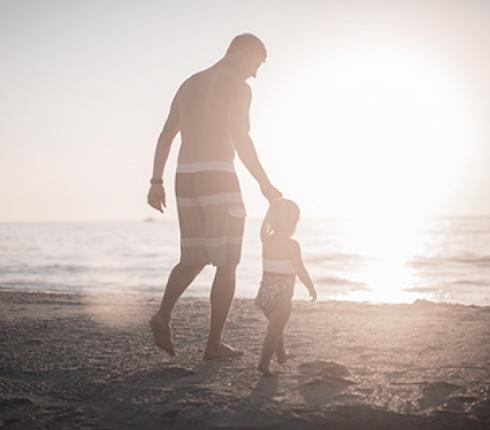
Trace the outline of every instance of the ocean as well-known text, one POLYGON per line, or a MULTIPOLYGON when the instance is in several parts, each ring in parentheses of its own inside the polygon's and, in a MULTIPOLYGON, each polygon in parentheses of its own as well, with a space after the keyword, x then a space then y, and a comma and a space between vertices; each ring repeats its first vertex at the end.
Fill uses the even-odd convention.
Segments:
MULTIPOLYGON (((321 300, 344 300, 380 303, 411 303, 418 300, 476 305, 490 305, 490 217, 468 217, 434 218, 416 221, 391 219, 387 217, 379 219, 306 219, 300 221, 295 237, 301 244, 304 261, 315 283, 321 300)), ((169 220, 157 222, 10 223, 0 224, 0 290, 77 293, 90 292, 129 293, 160 297, 171 268, 179 259, 179 235, 177 222, 169 220)), ((236 297, 253 298, 257 291, 261 274, 260 243, 259 236, 260 220, 248 218, 241 262, 238 270, 236 297)), ((204 297, 209 295, 214 269, 208 266, 197 278, 185 294, 189 296, 204 297)), ((306 289, 297 280, 294 298, 307 299, 306 289)))

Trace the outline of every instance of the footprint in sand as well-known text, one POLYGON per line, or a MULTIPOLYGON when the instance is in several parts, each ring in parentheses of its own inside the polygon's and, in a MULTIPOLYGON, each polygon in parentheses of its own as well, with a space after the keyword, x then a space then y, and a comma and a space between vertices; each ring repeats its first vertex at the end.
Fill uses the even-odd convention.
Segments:
POLYGON ((327 375, 333 377, 337 377, 342 378, 350 375, 350 373, 346 367, 340 364, 320 359, 314 361, 302 363, 298 368, 301 373, 307 375, 327 375))
POLYGON ((314 405, 324 404, 330 402, 340 395, 351 385, 356 384, 352 380, 345 378, 351 374, 346 367, 340 364, 323 360, 317 360, 299 365, 300 377, 303 381, 299 385, 299 389, 307 404, 314 405))
POLYGON ((482 420, 489 420, 490 422, 490 399, 484 399, 486 400, 482 400, 475 404, 472 408, 472 414, 476 416, 478 418, 482 420))
POLYGON ((461 386, 442 381, 444 382, 427 383, 423 385, 422 394, 421 404, 426 407, 432 407, 441 405, 445 403, 449 400, 449 395, 458 390, 462 388, 461 386))
POLYGON ((450 411, 464 412, 468 410, 472 407, 478 402, 478 398, 474 396, 460 395, 450 396, 444 404, 445 409, 452 410, 450 411))

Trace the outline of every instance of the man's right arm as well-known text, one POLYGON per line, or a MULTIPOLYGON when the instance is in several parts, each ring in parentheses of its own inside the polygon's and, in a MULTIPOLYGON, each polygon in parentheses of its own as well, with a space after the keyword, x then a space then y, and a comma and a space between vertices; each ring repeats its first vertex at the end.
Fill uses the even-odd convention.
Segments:
MULTIPOLYGON (((180 130, 179 113, 178 109, 177 94, 173 101, 167 118, 157 143, 154 158, 152 180, 158 181, 162 180, 165 164, 168 158, 172 143, 175 137, 180 130)), ((166 206, 165 192, 164 191, 163 184, 153 183, 149 191, 147 200, 149 205, 163 213, 162 205, 166 206)))
POLYGON ((161 179, 163 174, 164 167, 168 157, 172 143, 175 137, 180 130, 177 96, 173 100, 168 116, 158 140, 155 153, 152 178, 157 179, 161 179))

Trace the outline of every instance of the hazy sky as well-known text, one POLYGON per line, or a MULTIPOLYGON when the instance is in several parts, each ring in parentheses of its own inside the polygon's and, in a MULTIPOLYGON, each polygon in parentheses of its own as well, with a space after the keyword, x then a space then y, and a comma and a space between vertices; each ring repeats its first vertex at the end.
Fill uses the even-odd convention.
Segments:
MULTIPOLYGON (((374 214, 490 214, 490 0, 342 1, 124 1, 116 0, 0 1, 0 221, 34 221, 140 219, 158 214, 145 205, 155 144, 175 90, 186 77, 220 59, 234 35, 252 31, 266 42, 269 58, 251 85, 253 90, 252 133, 260 157, 271 178, 286 196, 297 200, 306 216, 374 214)), ((250 176, 238 167, 249 215, 261 215, 266 206, 250 176)), ((173 183, 177 138, 165 174, 169 204, 168 217, 176 216, 173 183)))

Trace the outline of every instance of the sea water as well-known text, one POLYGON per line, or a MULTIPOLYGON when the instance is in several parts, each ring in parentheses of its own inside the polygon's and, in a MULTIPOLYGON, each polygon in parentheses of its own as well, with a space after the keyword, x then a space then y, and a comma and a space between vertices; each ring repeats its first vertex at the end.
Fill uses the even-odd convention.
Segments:
MULTIPOLYGON (((295 237, 301 244, 304 262, 317 288, 321 300, 347 300, 389 303, 410 303, 418 299, 463 304, 490 305, 490 217, 426 218, 415 223, 408 220, 378 219, 304 219, 299 223, 295 237)), ((10 223, 0 224, 0 289, 17 291, 134 293, 155 296, 161 295, 170 270, 179 258, 179 234, 177 221, 168 220, 160 222, 10 223)), ((237 274, 236 297, 251 298, 255 296, 260 281, 261 267, 260 220, 248 218, 241 262, 237 274)), ((206 267, 187 290, 186 295, 203 297, 208 295, 214 272, 214 267, 206 267)), ((306 289, 297 280, 295 294, 298 299, 307 299, 306 289)))

